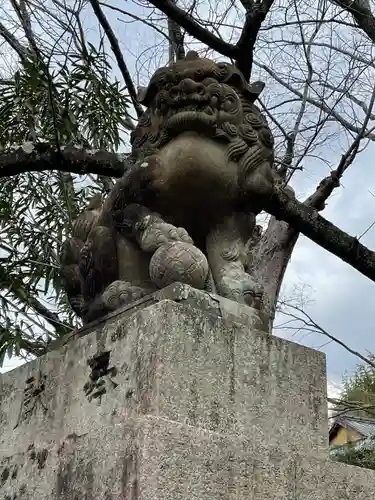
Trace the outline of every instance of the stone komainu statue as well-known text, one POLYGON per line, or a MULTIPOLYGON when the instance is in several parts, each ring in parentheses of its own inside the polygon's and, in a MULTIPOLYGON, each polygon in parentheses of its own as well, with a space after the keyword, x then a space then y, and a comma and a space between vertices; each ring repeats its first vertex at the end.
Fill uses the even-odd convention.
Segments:
POLYGON ((271 194, 274 181, 273 160, 273 137, 265 119, 254 104, 263 84, 249 85, 235 66, 201 58, 194 52, 189 52, 185 59, 156 71, 146 89, 141 89, 139 99, 146 109, 131 137, 132 149, 128 168, 104 201, 94 199, 74 223, 72 237, 65 242, 61 256, 62 272, 69 301, 75 312, 87 322, 100 317, 112 310, 176 281, 211 291, 239 302, 251 304, 262 292, 246 271, 246 249, 255 229, 255 216, 262 208, 264 197, 271 194))

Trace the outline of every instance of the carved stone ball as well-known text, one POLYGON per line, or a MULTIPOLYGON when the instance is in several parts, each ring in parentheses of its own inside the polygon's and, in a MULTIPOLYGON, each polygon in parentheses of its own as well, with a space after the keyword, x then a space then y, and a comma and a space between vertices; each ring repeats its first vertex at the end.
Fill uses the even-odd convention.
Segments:
POLYGON ((150 277, 154 284, 161 288, 175 282, 181 282, 192 286, 199 289, 204 289, 207 280, 209 268, 207 260, 205 256, 198 248, 191 244, 183 242, 176 241, 166 243, 157 249, 151 258, 149 267, 150 277))

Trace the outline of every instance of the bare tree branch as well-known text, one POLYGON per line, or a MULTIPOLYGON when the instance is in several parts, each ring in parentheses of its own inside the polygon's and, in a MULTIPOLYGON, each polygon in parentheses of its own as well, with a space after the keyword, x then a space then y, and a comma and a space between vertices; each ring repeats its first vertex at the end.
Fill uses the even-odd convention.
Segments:
POLYGON ((334 4, 338 5, 351 14, 358 25, 358 27, 362 29, 375 44, 375 17, 373 16, 370 8, 369 1, 357 0, 333 0, 334 4))
POLYGON ((336 418, 343 415, 350 413, 354 413, 363 412, 373 417, 375 416, 375 405, 371 404, 366 404, 360 401, 349 401, 345 399, 327 398, 327 401, 333 405, 334 405, 332 409, 333 414, 328 418, 336 418))
POLYGON ((340 185, 339 181, 343 174, 352 163, 357 155, 361 140, 366 136, 366 131, 368 123, 371 117, 375 101, 375 87, 374 87, 368 108, 367 109, 367 115, 358 134, 346 152, 343 154, 337 167, 329 176, 322 180, 315 192, 304 203, 320 210, 324 209, 324 203, 328 198, 334 189, 340 185))
POLYGON ((342 347, 350 353, 356 356, 367 364, 373 368, 375 368, 375 363, 368 358, 357 351, 351 348, 345 343, 336 337, 332 335, 325 329, 313 320, 311 316, 305 311, 301 308, 295 305, 285 301, 281 301, 280 306, 282 313, 287 316, 299 321, 304 325, 301 329, 309 328, 313 328, 314 333, 322 334, 328 338, 342 347), (295 311, 296 311, 302 315, 302 317, 295 314, 284 308, 286 307, 295 311))
MULTIPOLYGON (((167 39, 167 41, 171 43, 172 41, 165 32, 161 29, 154 25, 153 23, 146 20, 130 12, 103 2, 99 2, 99 4, 113 10, 121 13, 134 19, 135 20, 140 22, 150 27, 167 39)), ((118 20, 125 23, 124 19, 118 18, 118 20)))
POLYGON ((33 145, 33 149, 31 153, 25 152, 22 146, 6 151, 0 152, 0 179, 6 177, 17 175, 24 172, 33 171, 38 171, 55 170, 75 173, 80 175, 95 174, 111 177, 121 177, 127 168, 126 155, 118 154, 100 150, 86 150, 78 146, 72 146, 60 147, 60 152, 56 146, 49 143, 38 143, 33 145))
MULTIPOLYGON (((185 55, 183 35, 180 26, 174 21, 168 17, 168 31, 169 37, 171 41, 171 47, 170 47, 174 54, 177 60, 184 59, 185 55)), ((170 0, 175 4, 176 4, 176 0, 170 0)), ((172 62, 171 56, 169 61, 172 62)))
POLYGON ((375 253, 367 248, 359 242, 357 238, 351 236, 318 214, 317 210, 300 202, 288 193, 287 190, 276 188, 275 193, 266 205, 265 209, 278 219, 287 222, 296 230, 300 232, 325 249, 343 260, 373 281, 375 281, 375 253))
POLYGON ((246 11, 245 23, 241 34, 236 46, 238 50, 238 53, 236 57, 236 66, 240 69, 246 80, 250 79, 253 61, 253 55, 256 39, 261 26, 267 15, 274 1, 275 0, 263 0, 261 3, 257 1, 253 5, 251 9, 246 11))
POLYGON ((28 55, 28 51, 24 48, 22 44, 20 44, 16 37, 0 22, 0 34, 6 41, 17 53, 22 61, 26 61, 28 55))
MULTIPOLYGON (((294 156, 294 151, 297 137, 300 131, 302 120, 306 110, 308 93, 309 92, 314 71, 311 62, 311 45, 318 33, 321 27, 321 23, 317 23, 317 25, 306 45, 301 24, 299 27, 303 44, 304 52, 307 65, 307 77, 304 86, 301 105, 292 131, 287 136, 287 147, 285 156, 282 165, 278 171, 279 175, 286 180, 287 174, 291 167, 294 156)), ((298 21, 299 19, 298 10, 296 9, 298 21)), ((289 176, 289 181, 291 177, 289 176)))
POLYGON ((339 178, 337 175, 336 171, 332 171, 329 176, 325 177, 319 184, 313 194, 309 196, 305 202, 306 205, 313 207, 320 211, 324 209, 326 201, 332 193, 334 189, 340 186, 339 178))
POLYGON ((58 314, 51 311, 39 301, 34 297, 30 294, 28 294, 27 301, 28 305, 44 318, 55 330, 58 335, 61 336, 72 330, 70 328, 60 320, 58 314))
MULTIPOLYGON (((357 53, 353 50, 349 50, 332 44, 333 43, 319 42, 313 42, 311 47, 317 48, 315 47, 326 48, 332 50, 346 56, 351 60, 360 62, 368 66, 375 66, 373 58, 366 58, 362 53, 357 53)), ((304 45, 302 41, 291 40, 283 37, 282 39, 276 39, 272 41, 276 44, 285 44, 293 46, 299 46, 304 45)), ((301 21, 300 25, 304 24, 301 21)), ((350 48, 353 49, 353 47, 350 48)))
POLYGON ((238 52, 238 48, 224 41, 204 28, 189 14, 174 4, 172 0, 148 0, 151 4, 165 14, 169 18, 173 20, 177 24, 183 28, 192 36, 204 44, 221 54, 229 58, 235 59, 238 52))
POLYGON ((121 51, 118 41, 110 25, 99 4, 98 0, 90 0, 90 3, 94 11, 110 42, 111 48, 115 56, 120 70, 123 76, 125 82, 134 107, 136 111, 138 118, 143 115, 143 109, 139 102, 137 98, 137 93, 131 77, 121 51))
MULTIPOLYGON (((264 289, 263 307, 269 316, 272 323, 275 313, 276 304, 282 281, 293 250, 299 235, 296 228, 285 223, 277 221, 274 217, 272 217, 262 239, 254 250, 254 254, 252 260, 251 273, 258 282, 262 282, 264 289)), ((322 180, 314 193, 305 200, 304 204, 314 208, 320 211, 325 208, 325 203, 335 188, 339 187, 340 183, 340 178, 352 162, 357 153, 360 142, 363 138, 374 106, 375 94, 375 88, 374 88, 368 108, 366 118, 359 133, 347 151, 341 158, 340 162, 336 170, 332 171, 330 175, 322 180)))
MULTIPOLYGON (((323 100, 319 101, 314 99, 309 96, 306 96, 306 101, 331 116, 345 128, 348 130, 357 134, 360 132, 360 127, 355 126, 343 117, 333 109, 328 106, 323 100)), ((299 91, 293 88, 290 84, 286 82, 272 70, 267 66, 256 61, 253 63, 262 69, 263 69, 279 83, 284 87, 297 96, 302 100, 304 95, 299 91)), ((375 133, 366 132, 366 138, 375 141, 375 133)))
MULTIPOLYGON (((363 110, 366 115, 369 113, 369 109, 365 102, 359 99, 348 91, 345 87, 341 88, 342 87, 336 87, 326 82, 325 81, 324 86, 324 87, 335 92, 343 94, 354 103, 363 110)), ((371 120, 375 120, 375 116, 374 112, 369 114, 369 119, 371 120)))
POLYGON ((250 12, 254 6, 254 0, 240 0, 240 1, 246 12, 250 12))
POLYGON ((30 18, 24 0, 20 0, 19 5, 16 0, 10 0, 11 3, 21 23, 23 29, 25 33, 27 39, 30 45, 31 49, 35 56, 41 58, 41 55, 32 30, 30 18))

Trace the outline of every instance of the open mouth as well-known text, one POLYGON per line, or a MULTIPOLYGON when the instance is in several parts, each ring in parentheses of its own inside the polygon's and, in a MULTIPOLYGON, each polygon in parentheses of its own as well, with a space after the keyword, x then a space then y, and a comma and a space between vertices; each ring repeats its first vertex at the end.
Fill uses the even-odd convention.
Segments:
POLYGON ((217 114, 213 108, 209 106, 204 107, 197 105, 189 105, 188 109, 185 107, 169 111, 166 120, 165 127, 171 135, 176 135, 185 131, 195 131, 211 135, 215 134, 217 123, 217 114))

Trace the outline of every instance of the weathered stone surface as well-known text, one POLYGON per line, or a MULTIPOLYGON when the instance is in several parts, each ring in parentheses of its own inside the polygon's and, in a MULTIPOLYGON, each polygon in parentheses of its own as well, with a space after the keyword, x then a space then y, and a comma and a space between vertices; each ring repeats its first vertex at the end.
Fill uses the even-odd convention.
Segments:
POLYGON ((128 308, 92 325, 60 348, 37 360, 0 376, 0 499, 9 500, 188 500, 246 500, 293 499, 363 500, 372 498, 375 490, 375 473, 330 462, 328 455, 325 364, 322 353, 259 332, 261 321, 256 311, 177 284, 141 301, 132 310, 128 308))
POLYGON ((375 487, 375 472, 333 463, 328 459, 305 459, 298 455, 271 449, 260 453, 250 438, 226 435, 179 423, 159 417, 146 416, 125 421, 120 425, 79 435, 73 434, 46 448, 30 448, 24 452, 0 460, 0 492, 3 499, 42 500, 74 500, 78 499, 97 500, 228 500, 286 500, 372 500, 375 487))
POLYGON ((296 469, 296 498, 303 500, 338 500, 342 499, 359 500, 370 500, 374 498, 375 490, 375 471, 354 466, 351 466, 329 460, 325 461, 314 459, 310 459, 303 458, 297 462, 296 469))
POLYGON ((144 460, 140 468, 139 483, 145 487, 140 490, 142 500, 178 500, 188 499, 193 500, 222 500, 226 499, 247 500, 367 500, 374 498, 375 484, 375 472, 332 462, 329 458, 307 458, 280 448, 258 449, 251 438, 226 436, 158 419, 147 418, 142 431, 142 456, 144 460))
POLYGON ((52 440, 56 441, 71 433, 86 433, 99 426, 113 425, 135 415, 155 415, 218 432, 251 436, 258 447, 270 444, 315 454, 326 450, 325 366, 323 354, 254 330, 250 327, 203 312, 197 307, 183 305, 170 300, 162 300, 127 317, 117 316, 97 326, 95 331, 68 344, 40 359, 2 376, 1 431, 0 448, 16 453, 21 452, 32 438, 35 445, 44 447, 52 440), (117 374, 105 378, 107 394, 89 402, 83 391, 91 372, 87 362, 94 354, 110 351, 109 368, 115 367, 117 374), (32 376, 36 378, 40 375, 48 377, 43 381, 45 388, 35 400, 36 412, 31 418, 29 424, 19 422, 24 388, 27 379, 32 376))
POLYGON ((143 308, 167 299, 189 306, 199 309, 207 315, 219 317, 226 321, 233 321, 237 323, 241 323, 258 331, 267 331, 268 325, 268 317, 260 312, 259 310, 233 301, 220 296, 196 289, 182 283, 175 283, 148 295, 134 302, 130 305, 123 306, 101 318, 86 325, 81 329, 54 342, 53 348, 55 349, 67 343, 75 338, 83 336, 91 332, 96 328, 109 320, 122 316, 122 319, 143 308))
POLYGON ((188 498, 195 500, 225 499, 237 492, 236 498, 248 498, 256 463, 252 458, 251 444, 250 440, 231 439, 226 436, 158 417, 146 417, 130 420, 123 424, 108 428, 104 438, 102 433, 92 432, 81 435, 71 435, 57 445, 41 449, 36 448, 1 461, 1 471, 10 471, 1 487, 1 493, 9 496, 22 492, 24 499, 36 498, 43 500, 54 498, 65 500, 86 498, 98 500, 119 499, 176 500, 188 498))
POLYGON ((193 427, 155 419, 148 419, 145 423, 142 435, 143 452, 145 459, 140 470, 140 483, 143 487, 141 499, 192 499, 217 500, 232 499, 241 500, 275 498, 288 498, 290 493, 294 477, 287 455, 279 451, 270 449, 262 453, 255 447, 251 438, 237 437, 215 433, 193 427))

